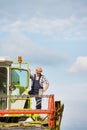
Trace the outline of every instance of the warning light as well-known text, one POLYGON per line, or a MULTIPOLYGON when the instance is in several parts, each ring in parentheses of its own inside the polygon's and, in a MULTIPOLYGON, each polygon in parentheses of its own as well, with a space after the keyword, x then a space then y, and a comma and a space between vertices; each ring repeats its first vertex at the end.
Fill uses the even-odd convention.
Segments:
POLYGON ((22 61, 22 56, 18 56, 18 62, 21 63, 22 61))

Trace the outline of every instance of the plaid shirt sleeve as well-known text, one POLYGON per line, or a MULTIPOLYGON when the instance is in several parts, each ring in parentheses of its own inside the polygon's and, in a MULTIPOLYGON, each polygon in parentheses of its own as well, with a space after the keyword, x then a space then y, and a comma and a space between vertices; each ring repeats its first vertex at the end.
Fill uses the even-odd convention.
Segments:
POLYGON ((45 76, 43 75, 42 75, 40 80, 40 84, 43 88, 43 85, 49 83, 45 76))

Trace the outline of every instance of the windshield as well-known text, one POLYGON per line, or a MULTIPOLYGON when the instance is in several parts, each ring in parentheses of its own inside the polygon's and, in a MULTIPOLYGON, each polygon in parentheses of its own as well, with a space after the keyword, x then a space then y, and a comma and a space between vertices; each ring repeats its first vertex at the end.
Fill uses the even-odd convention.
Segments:
POLYGON ((7 88, 6 89, 7 83, 7 69, 4 67, 0 67, 0 94, 3 93, 1 94, 6 94, 7 88))
POLYGON ((6 107, 7 102, 6 104, 7 101, 7 98, 3 96, 6 95, 7 95, 7 69, 4 67, 0 67, 0 109, 5 109, 6 107))
POLYGON ((15 87, 14 92, 13 96, 14 95, 19 95, 23 93, 28 86, 28 71, 21 69, 22 70, 18 69, 12 69, 11 72, 11 85, 13 85, 15 87))

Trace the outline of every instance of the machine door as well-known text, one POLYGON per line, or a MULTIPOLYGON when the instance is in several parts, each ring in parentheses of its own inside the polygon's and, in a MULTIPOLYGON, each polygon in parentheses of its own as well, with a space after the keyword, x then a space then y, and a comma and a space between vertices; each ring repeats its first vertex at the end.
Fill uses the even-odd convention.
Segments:
POLYGON ((7 96, 6 98, 7 94, 7 69, 4 67, 0 67, 0 109, 6 109, 7 105, 7 96))
POLYGON ((11 103, 10 107, 13 109, 14 108, 23 108, 24 106, 25 100, 19 99, 21 98, 17 99, 19 98, 14 98, 15 95, 21 97, 19 96, 23 95, 28 87, 29 82, 28 84, 29 79, 28 81, 29 76, 28 75, 28 71, 27 70, 19 69, 14 68, 14 69, 11 70, 11 85, 10 92, 12 93, 10 93, 13 97, 12 99, 11 97, 10 103, 11 103))

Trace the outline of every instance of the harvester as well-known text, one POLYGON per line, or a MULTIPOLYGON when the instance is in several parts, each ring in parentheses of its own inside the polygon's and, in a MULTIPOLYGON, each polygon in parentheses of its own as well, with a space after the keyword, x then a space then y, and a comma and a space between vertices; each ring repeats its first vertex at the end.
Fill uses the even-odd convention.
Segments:
POLYGON ((55 98, 54 94, 46 95, 29 95, 28 92, 30 89, 30 70, 28 62, 23 62, 21 56, 18 56, 18 60, 17 62, 13 62, 10 57, 0 57, 0 128, 1 130, 4 126, 4 129, 8 127, 8 128, 24 126, 22 127, 40 127, 41 129, 48 130, 60 130, 60 127, 63 114, 64 106, 64 104, 62 104, 61 100, 55 101, 55 98), (34 105, 34 98, 37 97, 42 97, 42 101, 46 100, 45 101, 45 105, 47 101, 47 106, 44 107, 44 105, 40 110, 35 108, 33 105, 34 105), (24 108, 24 106, 27 99, 28 103, 28 108, 24 108), (42 118, 40 118, 40 115, 42 115, 42 118))

